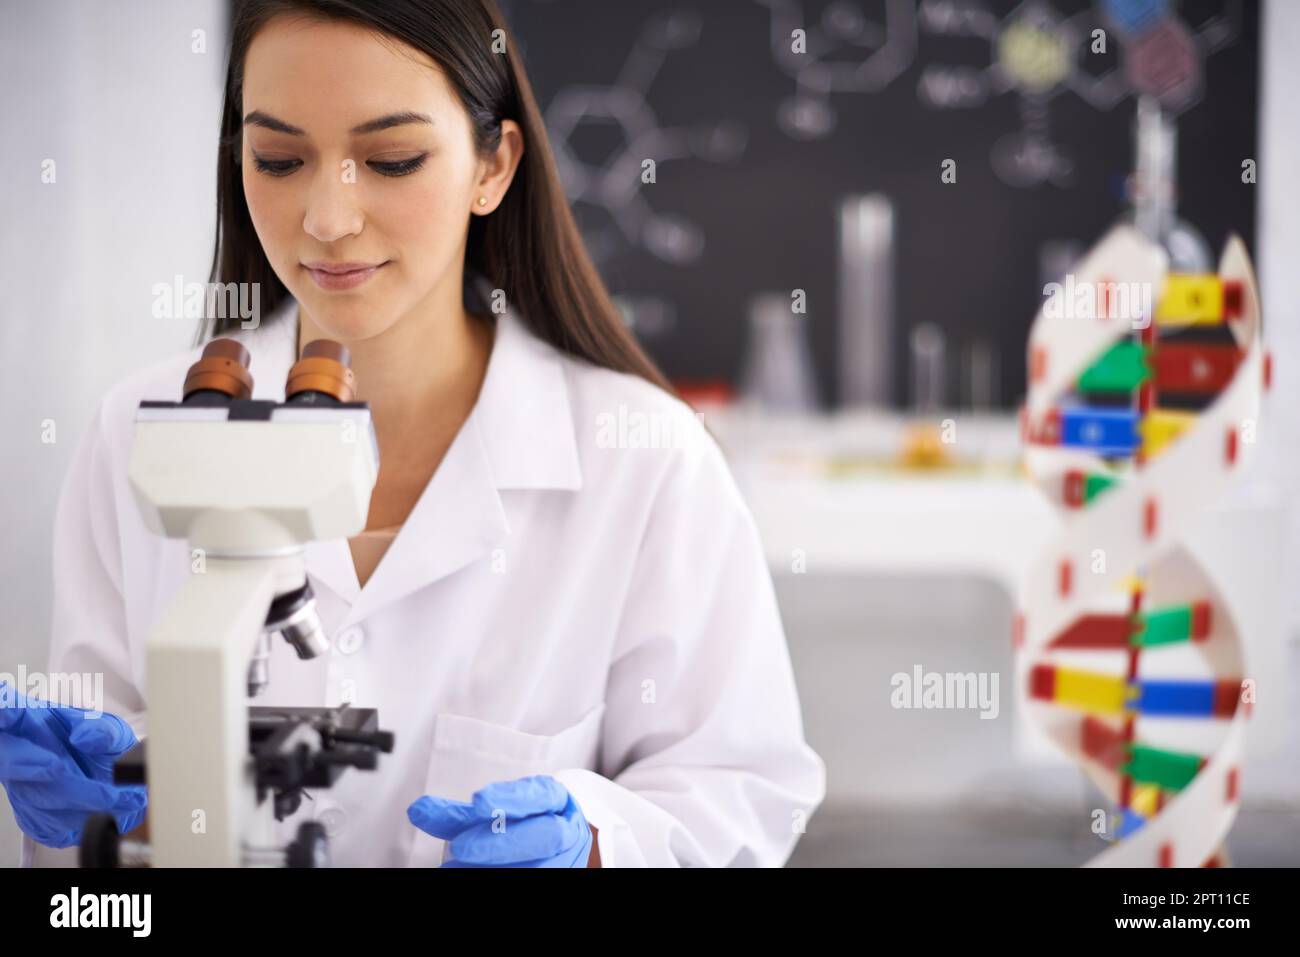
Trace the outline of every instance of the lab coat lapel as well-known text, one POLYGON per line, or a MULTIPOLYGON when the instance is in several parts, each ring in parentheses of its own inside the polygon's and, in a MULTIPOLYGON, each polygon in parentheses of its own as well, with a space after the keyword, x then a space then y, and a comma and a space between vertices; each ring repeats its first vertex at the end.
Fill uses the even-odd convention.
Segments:
MULTIPOLYGON (((364 588, 360 589, 344 627, 473 562, 504 541, 510 531, 493 476, 476 415, 471 413, 364 588)), ((356 578, 346 540, 338 540, 351 577, 352 588, 356 590, 356 578)))
POLYGON ((360 588, 347 539, 339 539, 309 542, 305 547, 304 558, 308 576, 327 587, 350 606, 355 607, 359 596, 360 588))
MULTIPOLYGON (((470 564, 504 543, 511 533, 500 489, 542 489, 573 490, 581 487, 581 475, 563 362, 551 348, 531 334, 511 309, 497 316, 493 348, 477 402, 397 535, 364 587, 359 589, 347 542, 340 540, 336 551, 319 553, 321 577, 343 579, 347 589, 338 593, 353 605, 346 626, 470 564)), ((475 280, 481 302, 487 302, 491 291, 481 277, 475 280)))

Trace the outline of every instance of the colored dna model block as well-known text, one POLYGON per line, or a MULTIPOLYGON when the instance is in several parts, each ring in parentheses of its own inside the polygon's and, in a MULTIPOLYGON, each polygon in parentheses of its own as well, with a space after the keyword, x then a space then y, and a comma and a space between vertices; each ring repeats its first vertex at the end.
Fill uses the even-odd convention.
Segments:
POLYGON ((1236 814, 1244 728, 1253 698, 1232 610, 1179 538, 1198 515, 1223 495, 1254 444, 1255 426, 1270 367, 1260 339, 1259 298, 1249 257, 1237 236, 1227 243, 1216 275, 1170 275, 1164 251, 1129 226, 1109 232, 1070 278, 1082 309, 1048 300, 1030 329, 1029 388, 1021 419, 1028 473, 1058 508, 1063 522, 1025 583, 1014 635, 1022 712, 1080 765, 1116 809, 1106 830, 1110 845, 1090 863, 1111 866, 1194 866, 1227 864, 1222 845, 1236 814))

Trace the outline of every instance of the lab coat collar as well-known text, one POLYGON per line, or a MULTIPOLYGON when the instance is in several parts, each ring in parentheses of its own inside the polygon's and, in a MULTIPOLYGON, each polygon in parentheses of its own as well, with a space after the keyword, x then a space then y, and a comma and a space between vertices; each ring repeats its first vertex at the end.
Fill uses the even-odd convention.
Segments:
MULTIPOLYGON (((495 317, 496 331, 491 355, 477 402, 403 525, 363 589, 359 586, 347 539, 310 542, 305 549, 307 572, 351 606, 342 627, 347 627, 383 607, 470 564, 503 544, 511 531, 499 491, 506 489, 578 490, 583 483, 562 355, 535 335, 509 305, 495 317)), ((259 328, 250 341, 255 382, 281 388, 297 353, 298 327, 297 303, 291 297, 259 328)), ((466 305, 479 314, 491 315, 491 284, 481 275, 467 280, 466 305)))

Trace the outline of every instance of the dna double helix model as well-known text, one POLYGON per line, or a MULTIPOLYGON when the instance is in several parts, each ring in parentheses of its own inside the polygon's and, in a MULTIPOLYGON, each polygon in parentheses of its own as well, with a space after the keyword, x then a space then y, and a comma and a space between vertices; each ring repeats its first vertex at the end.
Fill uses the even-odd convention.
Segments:
POLYGON ((1233 614, 1202 567, 1179 541, 1195 518, 1225 493, 1254 446, 1254 428, 1271 367, 1261 341, 1258 291, 1245 245, 1234 235, 1224 247, 1217 274, 1170 274, 1165 251, 1130 226, 1118 226, 1086 256, 1058 297, 1045 302, 1030 331, 1028 396, 1020 417, 1027 470, 1062 515, 1061 526, 1026 578, 1014 634, 1021 711, 1076 762, 1114 805, 1103 826, 1109 844, 1088 866, 1222 866, 1229 863, 1223 845, 1238 808, 1245 725, 1254 699, 1233 614))

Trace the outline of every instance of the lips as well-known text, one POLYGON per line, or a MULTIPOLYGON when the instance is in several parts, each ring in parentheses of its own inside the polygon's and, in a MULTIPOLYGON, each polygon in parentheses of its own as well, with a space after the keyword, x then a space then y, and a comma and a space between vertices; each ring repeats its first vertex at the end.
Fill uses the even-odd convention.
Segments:
POLYGON ((366 282, 388 262, 378 263, 315 261, 302 264, 319 287, 332 291, 352 289, 366 282))
POLYGON ((324 272, 332 274, 342 274, 372 268, 376 268, 383 263, 347 262, 312 261, 302 264, 310 270, 324 272))

